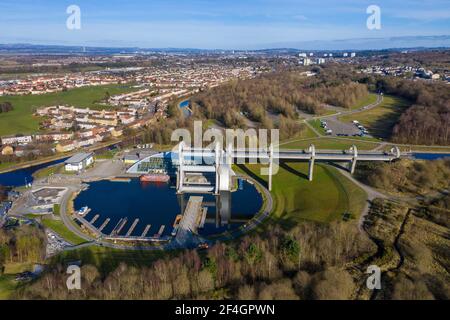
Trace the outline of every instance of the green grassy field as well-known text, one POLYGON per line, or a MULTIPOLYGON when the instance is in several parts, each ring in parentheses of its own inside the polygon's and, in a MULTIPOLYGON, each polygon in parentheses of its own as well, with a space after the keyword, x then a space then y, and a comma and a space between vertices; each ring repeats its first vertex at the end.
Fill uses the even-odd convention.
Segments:
POLYGON ((13 294, 15 290, 19 288, 22 284, 16 281, 15 280, 16 274, 23 272, 27 270, 32 270, 33 264, 28 262, 24 263, 15 262, 13 263, 6 263, 5 268, 5 273, 2 275, 0 275, 0 300, 6 300, 10 298, 11 294, 13 294))
POLYGON ((17 282, 14 281, 15 275, 6 274, 1 276, 0 277, 0 300, 5 300, 9 298, 12 293, 13 293, 17 286, 17 282))
POLYGON ((317 149, 329 149, 344 150, 349 149, 352 145, 356 145, 358 149, 365 150, 370 150, 374 148, 379 144, 361 141, 355 141, 347 140, 336 138, 317 138, 319 139, 314 139, 295 141, 284 143, 280 145, 280 149, 306 149, 311 145, 309 144, 314 144, 317 149))
MULTIPOLYGON (((308 167, 308 163, 286 163, 280 165, 279 171, 273 178, 273 183, 272 196, 274 200, 274 206, 272 217, 277 221, 283 224, 292 225, 306 220, 326 223, 335 220, 342 219, 343 212, 350 212, 353 216, 358 217, 365 205, 366 193, 352 182, 339 173, 337 169, 328 165, 320 164, 314 166, 314 178, 311 182, 307 179, 308 167)), ((247 165, 247 172, 253 176, 257 176, 259 180, 267 181, 267 177, 261 177, 259 174, 260 165, 247 165)))
POLYGON ((304 130, 299 134, 298 138, 313 138, 318 137, 316 133, 309 127, 305 124, 304 125, 304 130))
POLYGON ((113 150, 109 150, 102 153, 101 154, 97 154, 95 155, 95 159, 105 159, 109 160, 114 158, 118 151, 117 149, 113 150))
POLYGON ((57 165, 52 166, 44 168, 43 168, 37 171, 33 174, 33 177, 36 179, 44 178, 54 174, 63 173, 65 172, 63 164, 59 164, 57 165))
POLYGON ((378 106, 369 110, 360 112, 356 114, 346 115, 339 118, 341 121, 350 123, 353 120, 357 120, 367 128, 372 136, 379 138, 386 139, 390 137, 393 128, 398 121, 400 116, 410 105, 407 101, 401 98, 392 96, 384 96, 383 102, 378 106))
MULTIPOLYGON (((309 120, 308 123, 309 124, 316 130, 321 134, 324 135, 326 134, 325 130, 321 125, 320 119, 315 119, 313 120, 309 120)), ((310 130, 312 131, 311 128, 310 130)))
POLYGON ((106 85, 104 86, 98 86, 86 87, 74 89, 64 92, 53 93, 41 95, 11 96, 6 96, 0 97, 0 102, 10 101, 15 109, 9 112, 0 114, 0 136, 11 135, 20 133, 23 134, 36 133, 39 129, 39 117, 34 117, 33 113, 37 107, 61 104, 66 104, 81 107, 88 107, 92 109, 104 109, 109 107, 95 103, 104 98, 107 92, 112 95, 128 92, 135 90, 129 85, 106 85))
POLYGON ((86 242, 85 240, 79 237, 68 229, 61 220, 43 219, 42 220, 42 224, 46 227, 52 230, 62 237, 63 238, 72 244, 77 245, 86 242))
POLYGON ((370 105, 376 102, 377 100, 377 94, 371 93, 367 96, 367 98, 361 100, 356 104, 349 109, 354 110, 362 108, 362 107, 370 105))

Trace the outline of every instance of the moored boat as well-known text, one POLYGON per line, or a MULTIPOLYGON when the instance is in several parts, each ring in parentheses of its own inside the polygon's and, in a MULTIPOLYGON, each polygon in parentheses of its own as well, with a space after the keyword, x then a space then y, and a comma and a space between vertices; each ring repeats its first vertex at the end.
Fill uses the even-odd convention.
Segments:
POLYGON ((140 177, 140 181, 143 182, 167 182, 170 180, 170 176, 163 174, 145 174, 140 177))

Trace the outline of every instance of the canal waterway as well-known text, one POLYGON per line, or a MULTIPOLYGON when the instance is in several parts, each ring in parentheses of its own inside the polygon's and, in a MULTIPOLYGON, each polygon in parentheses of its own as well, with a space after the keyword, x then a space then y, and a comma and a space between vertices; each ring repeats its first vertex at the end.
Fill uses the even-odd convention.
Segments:
POLYGON ((191 112, 189 108, 190 104, 190 100, 188 99, 189 100, 185 100, 180 103, 179 106, 182 110, 185 117, 189 117, 191 114, 191 112))
POLYGON ((41 169, 55 165, 64 162, 68 157, 61 159, 52 161, 29 167, 15 170, 10 172, 0 173, 0 185, 4 186, 15 187, 20 187, 33 182, 33 174, 37 171, 41 169))
POLYGON ((435 160, 439 159, 446 158, 450 157, 450 153, 413 153, 413 155, 414 159, 421 160, 435 160))

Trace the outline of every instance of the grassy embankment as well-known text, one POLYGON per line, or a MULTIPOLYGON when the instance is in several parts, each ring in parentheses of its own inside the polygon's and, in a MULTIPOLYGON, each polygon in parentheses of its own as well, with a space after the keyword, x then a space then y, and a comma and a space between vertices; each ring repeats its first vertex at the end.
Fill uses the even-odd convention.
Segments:
POLYGON ((129 85, 107 85, 103 86, 93 86, 74 89, 63 92, 53 93, 40 95, 6 96, 0 97, 0 102, 10 101, 15 109, 9 112, 0 114, 0 136, 19 134, 27 134, 39 132, 39 126, 40 118, 32 115, 35 109, 39 107, 61 104, 66 104, 80 107, 84 107, 94 109, 107 109, 111 106, 96 103, 104 98, 107 92, 112 95, 128 92, 135 90, 129 85))
MULTIPOLYGON (((325 129, 321 126, 321 120, 319 119, 312 119, 314 120, 309 120, 308 123, 310 125, 318 132, 322 135, 326 135, 325 129)), ((311 128, 310 130, 312 131, 311 128)))
MULTIPOLYGON (((47 228, 52 230, 65 240, 74 245, 78 245, 87 242, 78 236, 67 228, 62 220, 53 219, 44 216, 32 214, 27 214, 26 217, 30 219, 37 219, 43 225, 47 228)), ((53 210, 55 216, 59 216, 60 212, 60 205, 55 203, 53 210)))
POLYGON ((0 276, 0 300, 7 300, 17 287, 17 282, 13 279, 16 277, 12 274, 5 274, 0 276))
POLYGON ((119 150, 115 149, 113 150, 108 150, 102 153, 98 154, 95 155, 95 159, 98 160, 109 160, 113 159, 116 154, 117 154, 119 150))
MULTIPOLYGON (((271 216, 275 221, 285 225, 291 225, 305 221, 313 221, 326 223, 336 220, 342 219, 343 214, 347 212, 351 213, 353 217, 358 217, 365 206, 366 196, 365 192, 346 178, 335 168, 328 165, 320 164, 314 166, 314 179, 310 182, 307 177, 308 169, 308 163, 282 163, 277 174, 273 178, 273 184, 272 195, 274 202, 274 208, 271 216)), ((259 171, 260 165, 245 165, 246 169, 240 168, 245 172, 264 184, 267 184, 267 176, 261 176, 259 171)))
POLYGON ((63 164, 60 164, 52 166, 44 168, 43 168, 37 171, 33 174, 34 179, 39 179, 47 177, 54 174, 66 173, 63 164))
POLYGON ((74 245, 78 245, 86 242, 85 240, 79 237, 68 229, 65 225, 61 220, 43 219, 42 220, 42 224, 46 227, 52 230, 69 242, 74 245))
POLYGON ((305 139, 315 138, 318 137, 316 133, 309 127, 306 124, 301 132, 296 138, 300 138, 305 139))
POLYGON ((377 99, 377 94, 373 93, 369 93, 369 94, 366 98, 362 99, 350 108, 350 110, 355 110, 360 109, 366 106, 372 105, 372 104, 376 103, 377 99))
POLYGON ((371 134, 376 138, 389 139, 393 128, 398 121, 401 115, 411 104, 406 100, 398 97, 390 96, 384 96, 383 102, 378 106, 374 108, 354 114, 346 115, 339 117, 339 120, 349 123, 353 120, 357 120, 368 129, 371 134))
POLYGON ((15 282, 16 274, 28 270, 32 270, 34 264, 28 263, 7 263, 5 266, 4 274, 0 276, 0 300, 5 300, 9 299, 16 289, 18 289, 22 284, 16 281, 15 282))

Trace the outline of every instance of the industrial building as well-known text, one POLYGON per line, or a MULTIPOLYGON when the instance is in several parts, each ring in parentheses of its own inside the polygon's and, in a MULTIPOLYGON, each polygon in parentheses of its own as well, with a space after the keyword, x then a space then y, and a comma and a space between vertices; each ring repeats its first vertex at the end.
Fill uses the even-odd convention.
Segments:
POLYGON ((86 169, 86 168, 92 164, 93 164, 94 160, 93 153, 78 153, 68 159, 64 162, 65 166, 65 170, 69 172, 79 172, 86 169))

